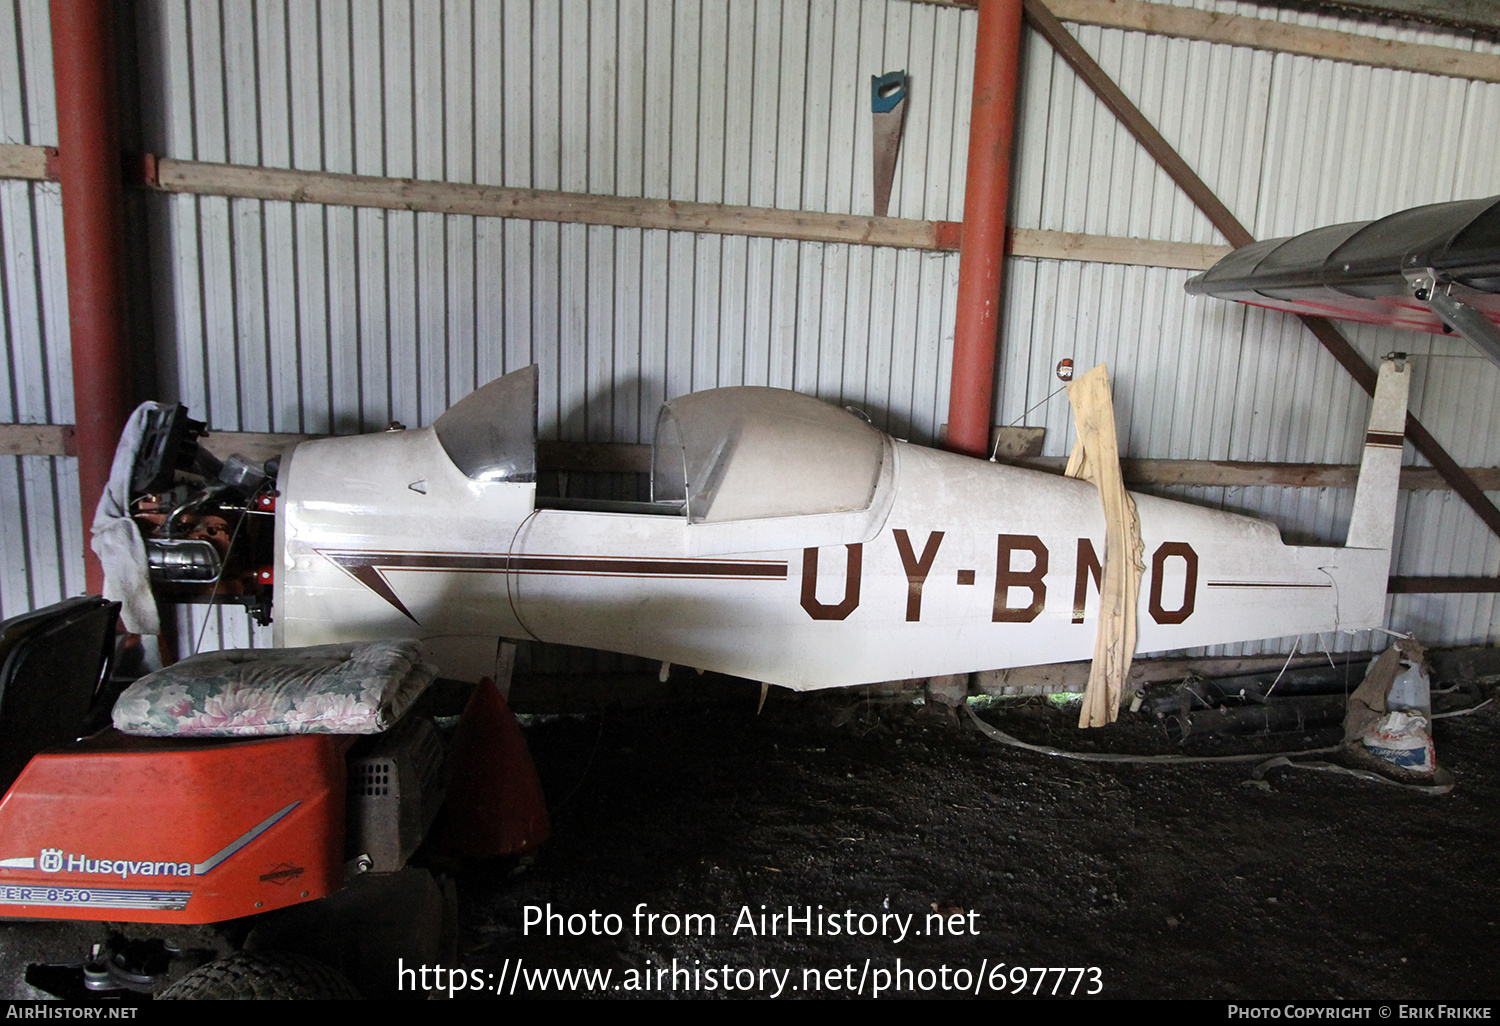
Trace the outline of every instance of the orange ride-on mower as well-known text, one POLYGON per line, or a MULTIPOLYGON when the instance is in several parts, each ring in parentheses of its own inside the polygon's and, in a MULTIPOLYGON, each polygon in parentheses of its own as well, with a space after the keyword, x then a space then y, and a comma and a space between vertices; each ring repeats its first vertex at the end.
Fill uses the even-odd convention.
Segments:
MULTIPOLYGON (((282 736, 169 736, 133 736, 107 725, 117 688, 108 687, 118 605, 81 597, 0 624, 0 781, 7 788, 0 810, 0 965, 8 980, 6 996, 130 1000, 158 997, 425 997, 400 988, 399 968, 454 963, 457 930, 453 884, 420 864, 438 847, 436 823, 460 856, 524 852, 544 840, 548 829, 536 777, 513 717, 491 681, 475 686, 460 716, 443 717, 442 702, 462 695, 446 682, 427 690, 390 728, 374 734, 299 733, 282 736)), ((183 679, 193 694, 198 657, 179 664, 164 707, 180 715, 193 700, 175 701, 183 679)), ((213 653, 219 671, 251 664, 258 653, 213 653)), ((230 689, 241 702, 258 673, 242 673, 230 689)), ((270 650, 281 661, 318 650, 270 650)), ((202 725, 202 716, 184 718, 183 735, 202 725)))

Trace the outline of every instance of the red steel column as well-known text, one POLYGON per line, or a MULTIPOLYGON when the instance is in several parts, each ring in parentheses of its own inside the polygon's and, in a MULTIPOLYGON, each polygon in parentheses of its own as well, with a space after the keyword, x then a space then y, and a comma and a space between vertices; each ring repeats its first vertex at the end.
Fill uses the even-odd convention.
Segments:
POLYGON ((978 456, 988 456, 1005 241, 1007 234, 1008 193, 1020 40, 1022 29, 1022 0, 980 0, 959 276, 947 443, 951 450, 978 456))
MULTIPOLYGON (((96 505, 108 480, 116 441, 129 413, 129 370, 126 343, 124 294, 122 177, 115 81, 114 14, 110 0, 51 0, 51 24, 59 142, 58 170, 62 197, 77 444, 84 536, 87 543, 96 505)), ((84 545, 87 591, 99 594, 103 585, 102 570, 90 546, 84 545)))

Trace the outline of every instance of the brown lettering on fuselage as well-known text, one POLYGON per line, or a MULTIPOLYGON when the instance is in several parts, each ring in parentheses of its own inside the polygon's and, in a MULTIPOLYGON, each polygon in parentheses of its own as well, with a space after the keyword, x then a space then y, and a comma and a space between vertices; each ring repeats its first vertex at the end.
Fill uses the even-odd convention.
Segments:
POLYGON ((893 533, 908 584, 906 611, 906 620, 910 622, 919 621, 923 586, 930 572, 944 534, 941 530, 930 533, 919 558, 915 555, 907 530, 897 528, 893 533))
MULTIPOLYGON (((1031 622, 1044 610, 1046 595, 1044 578, 1048 568, 1049 550, 1037 536, 1000 535, 993 620, 997 622, 1031 622), (1012 554, 1018 548, 1033 552, 1037 564, 1029 572, 1012 569, 1012 554), (1027 607, 1011 607, 1007 591, 1013 587, 1030 588, 1033 602, 1027 607)), ((1173 625, 1185 622, 1195 610, 1199 563, 1197 552, 1186 542, 1164 542, 1153 554, 1148 609, 1158 624, 1173 625), (1182 559, 1185 570, 1182 596, 1176 608, 1167 609, 1162 598, 1167 561, 1174 557, 1182 559)), ((1097 593, 1102 583, 1102 561, 1088 538, 1078 538, 1072 623, 1084 623, 1090 577, 1097 593)))
POLYGON ((1028 623, 1035 619, 1042 611, 1045 605, 1046 590, 1044 580, 1048 566, 1048 550, 1039 537, 1002 534, 998 536, 996 574, 992 622, 1028 623), (1012 568, 1012 553, 1019 549, 1029 551, 1033 554, 1035 562, 1032 570, 1018 571, 1012 568), (1028 588, 1032 594, 1032 602, 1024 607, 1009 606, 1008 593, 1011 587, 1028 588))
POLYGON ((1088 576, 1092 576, 1096 593, 1101 589, 1102 571, 1101 563, 1093 547, 1090 539, 1080 537, 1077 542, 1077 559, 1072 623, 1079 624, 1084 622, 1086 605, 1088 576))
POLYGON ((1194 549, 1186 542, 1165 542, 1155 551, 1152 561, 1152 578, 1149 599, 1149 609, 1154 620, 1162 625, 1173 625, 1182 623, 1191 615, 1195 607, 1198 570, 1198 557, 1194 549), (1166 610, 1162 603, 1163 578, 1166 560, 1174 555, 1184 560, 1186 573, 1181 604, 1176 610, 1166 610))
MULTIPOLYGON (((1044 611, 1050 555, 1047 545, 1036 535, 997 535, 996 579, 991 622, 1031 623, 1044 611), (1029 589, 1031 601, 1023 606, 1011 605, 1010 589, 1029 589), (1031 568, 1015 568, 1014 563, 1017 550, 1029 552, 1033 560, 1031 568)), ((1186 542, 1164 542, 1153 552, 1147 609, 1159 625, 1183 624, 1195 611, 1199 568, 1199 554, 1186 542), (1175 609, 1166 608, 1163 595, 1167 563, 1174 557, 1184 561, 1183 591, 1175 609)), ((843 597, 836 603, 820 601, 818 593, 819 548, 804 548, 800 603, 812 620, 843 621, 859 606, 861 594, 863 544, 847 544, 843 597)), ((920 622, 923 590, 935 564, 945 531, 930 531, 919 556, 906 529, 894 529, 893 535, 907 585, 905 621, 920 622)), ((1084 623, 1090 578, 1097 595, 1102 587, 1103 565, 1090 538, 1077 538, 1072 623, 1084 623)), ((960 569, 958 584, 974 582, 960 569)))
POLYGON ((814 620, 845 620, 859 604, 862 567, 862 543, 847 544, 845 589, 842 601, 837 604, 828 604, 819 601, 816 596, 819 550, 814 547, 805 548, 801 590, 801 605, 814 620))

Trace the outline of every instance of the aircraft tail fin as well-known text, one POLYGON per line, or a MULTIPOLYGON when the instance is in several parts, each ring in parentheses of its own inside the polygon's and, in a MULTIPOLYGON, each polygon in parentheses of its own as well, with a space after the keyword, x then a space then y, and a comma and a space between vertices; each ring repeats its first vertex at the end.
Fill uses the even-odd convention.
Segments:
POLYGON ((1390 549, 1393 539, 1410 379, 1410 364, 1402 353, 1383 359, 1380 367, 1360 469, 1346 547, 1365 549, 1390 549))

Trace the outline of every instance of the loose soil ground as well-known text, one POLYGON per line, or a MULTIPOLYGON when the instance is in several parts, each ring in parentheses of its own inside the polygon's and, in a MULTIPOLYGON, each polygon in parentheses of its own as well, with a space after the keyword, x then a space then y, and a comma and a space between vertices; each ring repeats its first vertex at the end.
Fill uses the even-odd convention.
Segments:
MULTIPOLYGON (((1013 967, 1097 967, 1102 997, 1229 999, 1468 999, 1500 996, 1500 880, 1493 866, 1500 844, 1500 713, 1495 706, 1436 724, 1437 757, 1458 779, 1453 792, 1439 797, 1317 772, 1276 770, 1258 787, 1248 765, 1103 765, 1067 761, 995 744, 957 716, 919 706, 774 693, 758 716, 752 699, 703 707, 626 711, 539 720, 526 732, 552 808, 555 835, 528 866, 471 868, 460 879, 463 967, 500 976, 516 967, 612 970, 610 988, 662 967, 791 971, 784 996, 807 996, 816 970, 826 995, 844 996, 864 978, 866 996, 880 969, 934 970, 907 980, 903 995, 946 996, 938 972, 973 989, 1016 988, 1013 967), (759 935, 733 928, 743 908, 757 914, 820 906, 823 914, 911 914, 919 932, 933 910, 976 924, 978 935, 881 937, 759 935), (541 926, 523 931, 525 907, 559 912, 622 916, 620 935, 544 936, 541 926), (648 912, 712 915, 712 937, 636 933, 631 913, 642 904, 648 912)), ((1174 742, 1156 724, 1138 720, 1082 733, 1073 714, 1039 700, 984 715, 1027 741, 1074 749, 1210 754, 1313 747, 1338 741, 1338 731, 1247 740, 1174 742)), ((678 995, 724 996, 724 988, 695 990, 679 975, 678 995)), ((1095 974, 1085 972, 1079 994, 1094 989, 1095 974)))

